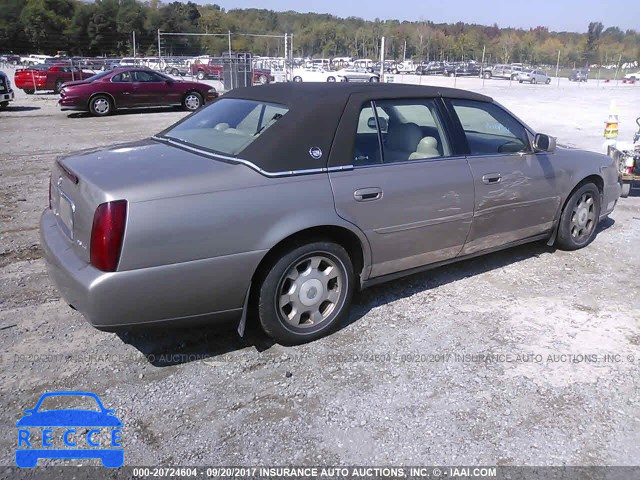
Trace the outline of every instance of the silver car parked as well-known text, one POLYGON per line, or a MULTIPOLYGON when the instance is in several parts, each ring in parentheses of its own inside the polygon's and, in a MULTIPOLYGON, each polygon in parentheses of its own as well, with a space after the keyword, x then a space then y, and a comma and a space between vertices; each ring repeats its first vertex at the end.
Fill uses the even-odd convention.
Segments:
POLYGON ((533 84, 538 84, 536 83, 545 84, 550 84, 551 79, 543 70, 535 69, 520 72, 517 77, 519 83, 527 82, 533 84))
POLYGON ((282 344, 304 343, 326 334, 347 316, 353 293, 358 289, 433 267, 523 243, 542 240, 568 251, 584 247, 594 239, 598 222, 613 210, 621 191, 613 159, 600 154, 555 146, 555 138, 537 133, 487 96, 454 89, 388 84, 278 84, 234 90, 152 138, 135 143, 82 152, 56 160, 51 177, 50 207, 41 216, 40 233, 50 275, 65 299, 99 329, 113 329, 170 322, 184 325, 193 321, 239 320, 239 330, 255 315, 266 333, 282 344))

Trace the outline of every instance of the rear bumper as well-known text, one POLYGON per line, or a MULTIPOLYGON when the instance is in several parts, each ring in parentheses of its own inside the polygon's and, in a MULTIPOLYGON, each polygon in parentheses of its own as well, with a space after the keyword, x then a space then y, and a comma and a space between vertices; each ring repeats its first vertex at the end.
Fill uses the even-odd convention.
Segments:
POLYGON ((40 222, 40 237, 49 276, 67 303, 82 313, 89 322, 97 328, 109 330, 155 323, 176 323, 182 325, 195 323, 239 320, 244 300, 254 271, 265 252, 261 251, 244 253, 156 267, 107 273, 96 269, 77 256, 70 241, 62 232, 53 213, 48 209, 43 212, 40 222))

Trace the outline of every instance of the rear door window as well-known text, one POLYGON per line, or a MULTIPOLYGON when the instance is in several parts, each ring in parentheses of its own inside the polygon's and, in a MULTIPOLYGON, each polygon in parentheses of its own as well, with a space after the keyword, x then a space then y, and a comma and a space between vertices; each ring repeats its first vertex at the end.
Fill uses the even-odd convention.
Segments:
POLYGON ((398 99, 396 100, 381 100, 364 104, 359 115, 353 154, 353 166, 359 166, 384 163, 393 163, 442 157, 450 155, 450 148, 437 112, 435 101, 430 99, 398 99))

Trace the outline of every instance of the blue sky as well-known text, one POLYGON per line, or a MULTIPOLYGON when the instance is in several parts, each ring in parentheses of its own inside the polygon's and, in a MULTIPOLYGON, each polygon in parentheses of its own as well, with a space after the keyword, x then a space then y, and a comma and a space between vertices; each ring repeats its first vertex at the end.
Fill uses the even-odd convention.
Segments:
POLYGON ((601 0, 469 0, 367 0, 363 1, 343 0, 212 0, 198 0, 198 3, 216 3, 225 9, 254 7, 280 11, 291 10, 302 12, 330 13, 341 17, 358 16, 367 19, 373 19, 377 17, 381 19, 416 20, 425 19, 440 23, 454 23, 458 21, 488 25, 496 23, 501 27, 515 27, 526 28, 543 25, 554 31, 565 31, 586 32, 589 21, 600 21, 606 26, 617 26, 624 30, 629 29, 640 30, 640 0, 619 0, 615 2, 608 2, 601 0))

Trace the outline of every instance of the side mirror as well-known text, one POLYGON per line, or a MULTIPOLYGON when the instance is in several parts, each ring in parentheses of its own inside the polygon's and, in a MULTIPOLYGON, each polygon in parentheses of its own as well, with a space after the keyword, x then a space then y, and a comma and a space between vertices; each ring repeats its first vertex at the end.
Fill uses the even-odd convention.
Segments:
POLYGON ((536 152, 554 152, 556 149, 556 138, 548 135, 538 133, 535 136, 534 143, 533 147, 536 152))

